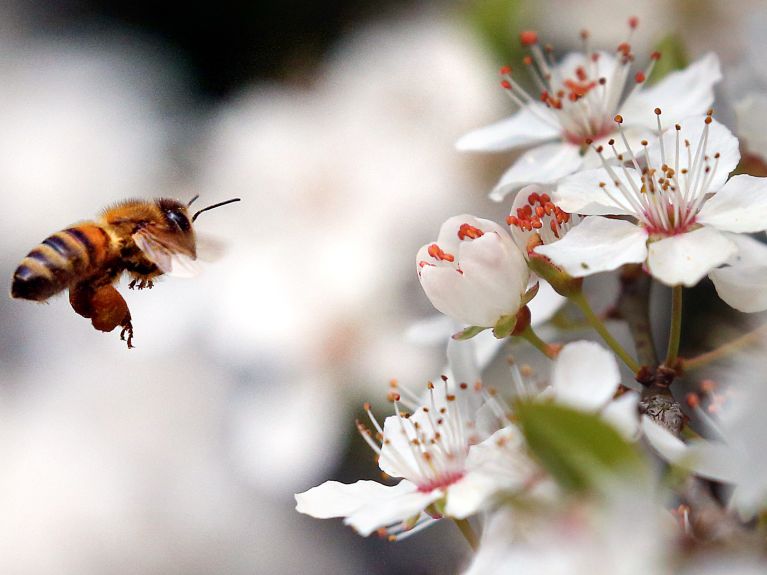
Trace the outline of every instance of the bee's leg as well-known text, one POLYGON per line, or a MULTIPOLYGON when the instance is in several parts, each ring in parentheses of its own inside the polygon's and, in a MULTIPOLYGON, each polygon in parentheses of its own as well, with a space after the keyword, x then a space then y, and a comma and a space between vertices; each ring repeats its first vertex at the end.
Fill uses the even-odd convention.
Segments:
POLYGON ((142 274, 132 273, 133 280, 128 285, 129 289, 135 289, 140 290, 147 289, 151 289, 154 287, 153 276, 141 275, 142 274))
POLYGON ((133 347, 132 343, 133 331, 130 313, 126 302, 116 289, 110 284, 95 288, 83 283, 70 288, 70 302, 74 310, 79 314, 90 319, 95 329, 106 332, 110 332, 118 326, 122 326, 121 339, 125 339, 127 333, 128 348, 133 347))

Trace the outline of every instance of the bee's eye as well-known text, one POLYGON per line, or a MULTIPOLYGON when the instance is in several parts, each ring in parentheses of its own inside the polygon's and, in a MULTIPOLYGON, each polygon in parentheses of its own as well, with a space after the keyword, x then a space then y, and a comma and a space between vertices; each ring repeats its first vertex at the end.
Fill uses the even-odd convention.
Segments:
POLYGON ((169 210, 165 213, 168 220, 172 222, 182 231, 186 232, 191 229, 191 225, 188 219, 182 212, 174 210, 169 210))

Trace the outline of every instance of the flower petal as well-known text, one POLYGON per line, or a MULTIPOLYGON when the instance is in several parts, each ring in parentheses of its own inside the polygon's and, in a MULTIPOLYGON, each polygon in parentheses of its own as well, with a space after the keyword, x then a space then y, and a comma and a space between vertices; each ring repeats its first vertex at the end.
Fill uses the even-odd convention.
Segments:
POLYGON ((610 219, 598 216, 591 216, 586 218, 573 228, 559 241, 535 248, 535 252, 546 256, 574 277, 581 277, 604 271, 613 270, 626 263, 641 263, 647 258, 647 234, 642 228, 624 220, 610 219))
POLYGON ((328 481, 305 492, 295 495, 297 511, 321 519, 348 516, 363 507, 381 499, 387 499, 393 496, 414 491, 417 487, 408 481, 403 481, 394 486, 389 486, 373 481, 362 480, 352 484, 346 484, 335 481, 328 481))
POLYGON ((700 223, 712 226, 720 230, 738 233, 749 233, 767 230, 767 178, 757 177, 746 175, 738 175, 733 177, 711 198, 704 204, 696 219, 700 223))
POLYGON ((399 493, 395 493, 394 488, 401 486, 404 481, 391 489, 389 497, 381 497, 360 508, 345 519, 344 523, 351 526, 363 536, 369 535, 378 529, 409 519, 419 514, 432 503, 445 495, 441 490, 436 490, 426 493, 418 492, 412 484, 408 486, 412 490, 401 489, 399 493))
POLYGON ((733 482, 737 479, 736 470, 740 468, 736 452, 724 444, 706 441, 699 441, 689 446, 665 428, 651 420, 648 416, 643 416, 641 422, 642 432, 654 449, 666 460, 671 463, 689 469, 702 476, 720 481, 733 482))
POLYGON ((560 130, 550 122, 546 122, 542 118, 550 115, 547 109, 535 103, 535 112, 530 106, 526 106, 510 117, 485 127, 472 131, 460 138, 456 144, 456 148, 461 151, 474 151, 495 152, 509 150, 516 147, 525 146, 560 137, 560 130))
POLYGON ((689 170, 691 174, 696 164, 697 153, 706 129, 705 144, 705 163, 701 164, 699 158, 696 170, 707 165, 715 172, 707 175, 710 179, 704 188, 701 184, 703 180, 702 174, 695 179, 697 183, 692 197, 720 190, 727 180, 729 174, 733 171, 740 161, 740 149, 738 140, 727 127, 714 119, 707 123, 707 115, 690 116, 679 123, 681 130, 667 129, 663 136, 663 147, 657 137, 648 148, 651 163, 655 166, 661 166, 668 162, 680 171, 689 170), (678 161, 673 160, 677 143, 679 137, 680 151, 678 161), (690 155, 684 150, 685 140, 690 142, 690 155))
POLYGON ((711 51, 684 69, 670 73, 663 80, 651 87, 640 89, 627 99, 621 107, 620 113, 624 116, 627 124, 641 124, 649 128, 656 128, 656 118, 653 111, 656 107, 662 108, 664 123, 668 125, 691 115, 704 114, 714 103, 714 86, 722 77, 718 57, 711 51))
POLYGON ((537 146, 521 155, 507 171, 490 194, 490 198, 495 201, 500 201, 508 194, 526 185, 536 183, 543 184, 552 183, 574 172, 581 166, 582 160, 579 147, 569 143, 556 142, 537 146))
MULTIPOLYGON (((563 210, 570 213, 577 213, 587 215, 633 215, 635 212, 615 185, 613 177, 603 167, 580 172, 561 180, 553 194, 554 202, 563 210)), ((628 169, 629 178, 641 189, 641 177, 632 169, 628 169)), ((620 172, 619 176, 624 184, 628 183, 622 169, 616 167, 620 172)))
POLYGON ((767 159, 767 95, 759 93, 749 95, 735 104, 735 108, 737 123, 737 132, 740 139, 745 142, 745 148, 748 153, 757 155, 763 159, 767 159))
POLYGON ((552 381, 556 401, 587 411, 596 411, 606 404, 612 397, 620 382, 620 372, 613 354, 596 342, 586 341, 578 341, 566 345, 561 351, 554 362, 552 381))
POLYGON ((633 391, 625 393, 615 400, 608 403, 601 411, 601 415, 604 419, 615 427, 627 440, 631 441, 636 440, 639 432, 639 413, 638 408, 639 398, 639 394, 633 391))
POLYGON ((735 265, 713 270, 708 274, 720 298, 733 308, 746 313, 754 313, 767 310, 767 259, 764 265, 735 265))
POLYGON ((737 247, 732 241, 720 232, 710 227, 703 227, 691 232, 665 238, 648 244, 648 266, 651 273, 655 278, 668 285, 684 285, 689 287, 695 285, 708 273, 713 269, 724 263, 737 252, 737 247))

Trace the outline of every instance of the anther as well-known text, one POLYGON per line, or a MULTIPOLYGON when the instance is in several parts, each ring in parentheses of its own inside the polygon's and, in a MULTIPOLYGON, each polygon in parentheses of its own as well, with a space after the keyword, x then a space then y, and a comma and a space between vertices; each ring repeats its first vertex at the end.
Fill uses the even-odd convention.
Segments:
POLYGON ((512 68, 507 65, 500 68, 500 74, 503 76, 510 75, 512 71, 512 68))
POLYGON ((659 116, 660 116, 662 112, 661 109, 656 107, 654 111, 655 114, 659 116))
POLYGON ((635 82, 638 84, 643 83, 646 79, 644 72, 640 71, 635 74, 635 82))
POLYGON ((631 16, 628 21, 629 27, 633 30, 634 30, 638 27, 639 21, 638 17, 634 16, 631 16))
POLYGON ((528 46, 536 44, 538 41, 538 37, 537 32, 533 31, 524 31, 520 33, 520 41, 523 46, 528 46))
POLYGON ((622 124, 623 122, 623 117, 619 114, 614 117, 614 121, 619 124, 622 124))

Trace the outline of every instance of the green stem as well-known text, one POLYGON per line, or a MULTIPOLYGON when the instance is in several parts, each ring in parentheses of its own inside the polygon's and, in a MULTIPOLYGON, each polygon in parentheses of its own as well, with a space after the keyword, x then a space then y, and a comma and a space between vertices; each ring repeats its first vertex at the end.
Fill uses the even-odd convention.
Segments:
POLYGON ((542 340, 535 332, 531 326, 527 326, 524 331, 518 335, 526 340, 543 354, 550 359, 556 358, 561 348, 561 346, 553 344, 549 344, 542 340))
POLYGON ((467 519, 454 519, 453 520, 463 536, 466 540, 473 551, 477 551, 479 545, 479 541, 478 537, 467 519))
POLYGON ((767 324, 763 324, 757 328, 715 349, 692 358, 688 359, 680 359, 681 368, 685 371, 697 369, 717 360, 725 357, 743 347, 756 341, 767 333, 767 324))
POLYGON ((673 369, 677 360, 681 337, 682 311, 683 288, 680 284, 672 288, 672 298, 671 321, 668 345, 666 358, 664 362, 665 366, 673 369))
POLYGON ((638 363, 609 332, 604 324, 601 320, 594 312, 585 296, 580 292, 570 296, 571 301, 579 308, 586 318, 589 324, 597 331, 604 341, 624 363, 633 373, 637 373, 641 367, 638 363))

